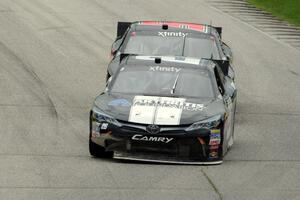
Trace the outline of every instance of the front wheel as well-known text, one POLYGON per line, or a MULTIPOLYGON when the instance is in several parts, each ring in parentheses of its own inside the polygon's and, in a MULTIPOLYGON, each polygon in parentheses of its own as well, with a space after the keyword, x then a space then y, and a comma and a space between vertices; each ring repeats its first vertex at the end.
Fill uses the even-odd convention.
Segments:
POLYGON ((92 156, 102 158, 111 158, 113 156, 113 152, 111 152, 105 151, 105 148, 98 145, 91 141, 93 140, 89 139, 89 151, 92 156))

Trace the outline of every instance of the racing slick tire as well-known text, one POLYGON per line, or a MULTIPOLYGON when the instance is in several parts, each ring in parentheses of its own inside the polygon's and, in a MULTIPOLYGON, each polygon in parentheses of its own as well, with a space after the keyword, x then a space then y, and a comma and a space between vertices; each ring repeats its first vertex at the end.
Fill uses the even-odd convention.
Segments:
POLYGON ((109 151, 105 151, 105 148, 98 145, 91 141, 93 140, 89 139, 89 151, 92 156, 102 158, 111 158, 113 156, 113 152, 109 151))
POLYGON ((106 79, 106 83, 108 81, 111 76, 107 70, 106 79))
POLYGON ((234 106, 233 120, 232 127, 232 132, 231 139, 232 141, 230 145, 229 143, 228 149, 231 149, 232 145, 233 147, 234 141, 234 137, 235 127, 235 123, 236 109, 236 102, 234 106))

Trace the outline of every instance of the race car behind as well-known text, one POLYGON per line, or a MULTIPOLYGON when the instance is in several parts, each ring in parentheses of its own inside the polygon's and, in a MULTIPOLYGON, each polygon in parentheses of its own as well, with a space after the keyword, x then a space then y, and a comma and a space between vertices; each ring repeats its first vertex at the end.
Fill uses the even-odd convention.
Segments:
POLYGON ((222 33, 222 28, 209 25, 183 22, 173 22, 151 21, 139 21, 137 22, 118 22, 117 37, 112 45, 111 52, 112 59, 108 67, 107 74, 107 79, 116 72, 119 65, 120 57, 121 54, 149 55, 160 56, 179 56, 201 58, 229 61, 230 65, 228 75, 234 79, 234 72, 232 69, 232 60, 233 58, 231 50, 221 39, 222 33))

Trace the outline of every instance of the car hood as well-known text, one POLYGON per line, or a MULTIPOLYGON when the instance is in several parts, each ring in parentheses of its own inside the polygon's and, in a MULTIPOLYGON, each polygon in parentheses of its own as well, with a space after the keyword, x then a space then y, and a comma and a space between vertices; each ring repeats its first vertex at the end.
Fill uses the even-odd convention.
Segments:
POLYGON ((95 101, 94 105, 96 108, 101 110, 106 114, 118 120, 142 124, 172 125, 186 125, 220 114, 224 114, 225 110, 222 98, 188 98, 168 97, 144 95, 137 95, 111 94, 105 93, 98 96, 95 101))

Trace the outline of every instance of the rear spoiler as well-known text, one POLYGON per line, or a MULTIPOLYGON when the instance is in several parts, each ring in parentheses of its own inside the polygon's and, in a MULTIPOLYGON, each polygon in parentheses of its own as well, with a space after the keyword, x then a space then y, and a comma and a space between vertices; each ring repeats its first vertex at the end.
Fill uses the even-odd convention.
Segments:
POLYGON ((216 64, 217 62, 217 64, 220 68, 225 76, 228 76, 229 67, 229 63, 230 64, 228 60, 213 60, 216 64))
MULTIPOLYGON (((118 22, 117 27, 117 36, 118 38, 122 37, 128 28, 132 23, 133 22, 118 22)), ((210 26, 215 29, 220 36, 221 39, 222 37, 222 27, 218 27, 210 26)))
POLYGON ((132 23, 133 22, 118 22, 117 27, 117 38, 118 38, 122 37, 128 28, 132 23))
POLYGON ((218 33, 220 36, 221 39, 222 37, 222 27, 212 27, 215 28, 215 29, 218 33))

